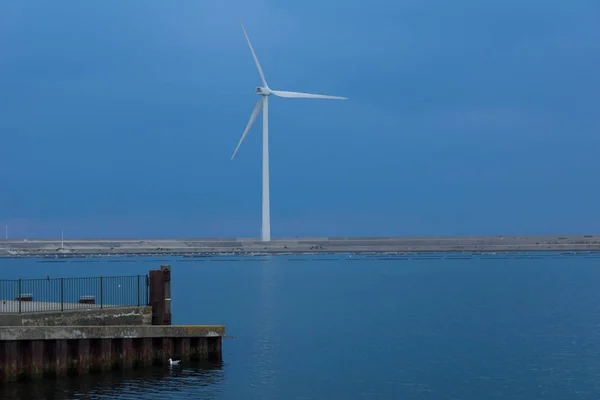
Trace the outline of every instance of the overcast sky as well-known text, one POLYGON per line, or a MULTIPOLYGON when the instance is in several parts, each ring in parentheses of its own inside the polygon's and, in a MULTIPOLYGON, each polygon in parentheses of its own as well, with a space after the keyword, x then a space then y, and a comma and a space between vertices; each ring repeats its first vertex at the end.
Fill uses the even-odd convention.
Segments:
POLYGON ((513 234, 598 233, 600 228, 600 100, 600 4, 597 0, 559 1, 494 0, 316 1, 105 1, 0 2, 0 224, 8 223, 11 237, 60 236, 61 227, 69 237, 214 237, 259 237, 261 213, 261 123, 254 126, 233 162, 229 160, 257 99, 254 89, 261 83, 238 22, 243 21, 272 88, 347 96, 348 101, 270 99, 271 204, 272 236, 513 234))

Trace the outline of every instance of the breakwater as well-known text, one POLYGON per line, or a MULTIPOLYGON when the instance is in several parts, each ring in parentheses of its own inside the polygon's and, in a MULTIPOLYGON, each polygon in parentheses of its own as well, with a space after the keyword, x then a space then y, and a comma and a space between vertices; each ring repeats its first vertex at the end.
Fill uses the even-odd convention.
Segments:
POLYGON ((442 236, 420 237, 338 237, 316 238, 290 238, 274 239, 269 242, 246 238, 210 238, 150 239, 146 238, 130 239, 64 239, 28 239, 0 240, 0 257, 70 257, 175 255, 184 256, 207 256, 227 254, 244 255, 268 254, 273 255, 298 254, 347 253, 472 252, 565 251, 600 251, 600 235, 589 235, 523 236, 442 236))

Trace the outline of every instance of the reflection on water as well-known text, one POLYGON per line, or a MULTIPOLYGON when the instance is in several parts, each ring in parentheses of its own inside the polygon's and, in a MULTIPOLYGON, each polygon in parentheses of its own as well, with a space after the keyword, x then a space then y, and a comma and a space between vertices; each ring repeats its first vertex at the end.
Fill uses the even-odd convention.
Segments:
POLYGON ((51 400, 92 399, 142 399, 146 400, 157 399, 182 399, 190 397, 196 399, 212 399, 220 396, 223 389, 224 373, 221 362, 188 363, 180 367, 157 366, 148 368, 116 371, 103 374, 94 374, 72 378, 46 379, 33 382, 20 382, 7 384, 0 387, 0 399, 23 400, 46 399, 51 400))

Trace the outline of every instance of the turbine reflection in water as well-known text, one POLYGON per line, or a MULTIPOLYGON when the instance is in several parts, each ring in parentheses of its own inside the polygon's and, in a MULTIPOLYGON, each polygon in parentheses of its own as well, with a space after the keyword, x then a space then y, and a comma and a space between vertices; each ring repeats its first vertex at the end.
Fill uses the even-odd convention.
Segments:
POLYGON ((0 388, 0 399, 19 399, 25 400, 38 399, 69 400, 74 398, 81 399, 117 399, 121 400, 181 399, 186 398, 203 399, 212 399, 220 396, 223 390, 224 382, 224 373, 221 362, 217 363, 191 363, 178 367, 158 366, 140 369, 116 371, 103 374, 94 374, 82 376, 75 378, 45 379, 40 381, 11 383, 0 388))

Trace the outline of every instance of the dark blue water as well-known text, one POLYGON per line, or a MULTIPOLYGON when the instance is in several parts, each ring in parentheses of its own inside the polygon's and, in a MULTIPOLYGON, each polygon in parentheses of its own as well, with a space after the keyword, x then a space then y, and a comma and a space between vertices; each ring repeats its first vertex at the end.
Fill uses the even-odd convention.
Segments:
POLYGON ((191 364, 179 369, 159 368, 30 384, 9 384, 0 391, 5 398, 40 399, 322 399, 529 399, 600 399, 600 258, 588 255, 570 256, 545 255, 525 256, 502 256, 352 257, 344 256, 277 258, 157 259, 128 259, 124 262, 93 262, 42 263, 32 259, 0 260, 0 277, 8 279, 53 276, 141 275, 165 263, 172 265, 172 307, 174 324, 225 324, 232 339, 224 340, 223 364, 191 364))

